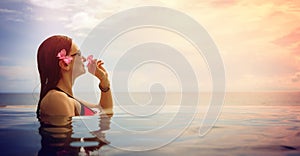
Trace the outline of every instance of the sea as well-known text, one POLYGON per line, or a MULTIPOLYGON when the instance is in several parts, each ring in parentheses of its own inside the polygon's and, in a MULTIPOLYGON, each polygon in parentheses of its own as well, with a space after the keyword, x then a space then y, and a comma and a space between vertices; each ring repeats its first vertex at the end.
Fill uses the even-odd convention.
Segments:
MULTIPOLYGON (((137 155, 146 156, 158 155, 213 156, 300 156, 300 92, 227 92, 224 99, 212 104, 212 93, 114 93, 114 115, 107 115, 100 112, 92 116, 60 117, 48 117, 37 120, 35 110, 39 97, 38 93, 0 93, 0 155, 6 156, 15 155, 27 156, 46 155, 90 155, 125 156, 137 155)), ((99 95, 92 93, 77 93, 75 97, 93 102, 98 102, 99 95)))

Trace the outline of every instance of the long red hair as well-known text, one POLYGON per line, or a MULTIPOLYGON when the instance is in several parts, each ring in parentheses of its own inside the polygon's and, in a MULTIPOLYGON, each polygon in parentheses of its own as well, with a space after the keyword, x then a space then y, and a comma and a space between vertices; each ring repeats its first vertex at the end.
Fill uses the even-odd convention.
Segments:
POLYGON ((66 49, 67 55, 69 55, 72 44, 72 39, 66 36, 59 35, 55 35, 48 38, 39 46, 37 56, 38 69, 40 77, 41 88, 40 93, 40 98, 38 104, 37 110, 36 113, 39 118, 40 104, 41 101, 48 92, 50 90, 55 88, 58 82, 61 77, 59 62, 59 58, 58 60, 57 55, 62 49, 66 49))

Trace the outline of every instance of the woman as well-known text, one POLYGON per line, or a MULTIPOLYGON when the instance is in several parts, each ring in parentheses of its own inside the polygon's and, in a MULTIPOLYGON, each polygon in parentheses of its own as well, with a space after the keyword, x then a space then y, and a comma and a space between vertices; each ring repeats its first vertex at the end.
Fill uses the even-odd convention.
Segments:
POLYGON ((37 109, 37 116, 68 116, 85 115, 88 109, 86 108, 99 108, 107 114, 112 114, 112 110, 113 104, 108 75, 103 66, 103 62, 95 59, 90 59, 88 66, 88 71, 100 80, 99 87, 101 91, 101 97, 98 105, 89 103, 75 99, 73 95, 72 87, 76 78, 85 73, 84 63, 87 59, 81 55, 80 50, 70 37, 60 35, 56 35, 48 38, 39 46, 37 55, 38 69, 40 77, 41 89, 40 94, 40 98, 37 109))

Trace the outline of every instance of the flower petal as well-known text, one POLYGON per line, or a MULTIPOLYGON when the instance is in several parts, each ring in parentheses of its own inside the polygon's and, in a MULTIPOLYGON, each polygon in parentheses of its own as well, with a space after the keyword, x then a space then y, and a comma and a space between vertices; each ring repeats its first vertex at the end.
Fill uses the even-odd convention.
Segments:
POLYGON ((59 59, 64 59, 66 55, 66 51, 67 50, 63 49, 57 54, 57 57, 59 57, 59 59))
POLYGON ((93 59, 93 55, 89 55, 87 58, 89 64, 92 63, 93 59))
POLYGON ((63 59, 66 64, 69 64, 73 59, 73 58, 69 56, 65 56, 65 58, 63 59))

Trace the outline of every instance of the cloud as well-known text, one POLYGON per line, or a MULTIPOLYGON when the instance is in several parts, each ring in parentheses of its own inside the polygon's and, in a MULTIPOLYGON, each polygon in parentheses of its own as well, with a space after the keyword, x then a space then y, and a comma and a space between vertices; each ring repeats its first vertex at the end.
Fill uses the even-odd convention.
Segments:
POLYGON ((299 56, 300 44, 300 29, 299 25, 300 17, 299 10, 300 12, 300 3, 297 1, 276 1, 275 0, 274 5, 276 9, 269 17, 269 21, 274 21, 272 27, 276 27, 279 29, 272 31, 276 33, 274 33, 274 39, 270 42, 277 45, 289 51, 287 55, 288 55, 299 56))
POLYGON ((21 12, 16 10, 7 9, 3 8, 0 8, 0 13, 13 14, 21 14, 21 12))
POLYGON ((100 21, 99 19, 98 19, 94 16, 86 12, 78 12, 80 13, 76 13, 71 19, 71 23, 70 23, 65 26, 73 31, 77 31, 83 29, 91 29, 97 25, 100 21))
POLYGON ((296 82, 300 81, 300 72, 296 72, 292 77, 291 80, 292 82, 296 82))
POLYGON ((238 1, 236 0, 215 0, 211 1, 208 2, 210 2, 212 6, 217 7, 227 7, 232 6, 238 3, 238 1))
POLYGON ((34 90, 36 91, 39 84, 38 74, 37 71, 36 67, 26 66, 0 66, 0 83, 1 89, 0 87, 0 92, 31 92, 34 90))
MULTIPOLYGON (((292 57, 293 58, 289 61, 292 62, 296 62, 296 66, 297 65, 299 69, 300 67, 300 33, 300 27, 298 27, 290 32, 286 35, 282 36, 282 37, 275 40, 274 43, 289 50, 289 52, 292 57)), ((297 78, 294 77, 293 80, 297 81, 297 78)))
POLYGON ((31 3, 37 6, 51 9, 58 9, 67 8, 73 6, 78 6, 82 5, 82 6, 86 4, 89 1, 87 0, 75 0, 77 1, 71 0, 45 0, 47 1, 43 0, 30 0, 31 3))
MULTIPOLYGON (((34 67, 18 66, 0 66, 0 71, 1 71, 0 75, 0 79, 5 80, 11 81, 12 80, 22 80, 20 81, 28 80, 32 80, 32 76, 35 75, 37 75, 36 70, 34 67)), ((8 83, 7 85, 9 85, 8 83)))
POLYGON ((8 62, 10 59, 8 57, 0 56, 0 60, 1 64, 3 62, 8 62))
POLYGON ((8 21, 19 22, 24 22, 24 13, 20 11, 16 10, 8 9, 4 8, 0 8, 0 16, 1 14, 4 15, 4 19, 8 21))
MULTIPOLYGON (((293 64, 293 65, 298 71, 300 68, 300 31, 300 27, 296 27, 298 28, 294 29, 285 35, 279 38, 272 42, 283 48, 287 50, 289 52, 285 55, 290 55, 290 59, 285 61, 289 63, 289 64, 293 64)), ((297 76, 294 76, 292 79, 293 83, 294 82, 298 81, 297 76)))
POLYGON ((77 0, 79 1, 67 0, 62 1, 60 0, 53 0, 49 1, 39 0, 30 0, 30 4, 35 8, 34 13, 32 18, 42 23, 47 23, 46 25, 50 27, 49 24, 51 23, 55 23, 59 22, 66 30, 71 32, 73 36, 80 37, 85 37, 92 28, 96 26, 105 15, 112 12, 118 5, 111 1, 99 1, 77 0))
POLYGON ((299 58, 296 59, 299 59, 300 55, 300 43, 298 44, 294 47, 291 49, 292 54, 297 55, 295 56, 299 58))
POLYGON ((275 40, 274 43, 279 45, 282 46, 289 47, 294 45, 292 44, 299 43, 300 41, 299 42, 300 37, 300 27, 298 27, 287 34, 275 40))

